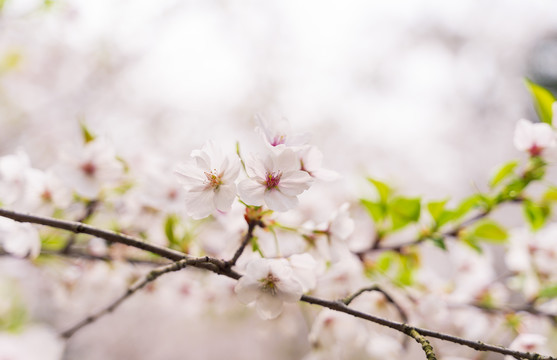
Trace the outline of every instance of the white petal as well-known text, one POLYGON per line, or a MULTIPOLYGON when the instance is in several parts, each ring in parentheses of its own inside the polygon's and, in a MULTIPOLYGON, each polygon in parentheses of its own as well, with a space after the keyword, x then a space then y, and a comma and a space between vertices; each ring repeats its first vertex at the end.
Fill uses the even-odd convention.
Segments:
POLYGON ((524 119, 520 119, 517 124, 515 129, 514 138, 514 144, 516 148, 520 151, 525 151, 529 149, 534 145, 533 134, 533 124, 529 121, 524 119))
POLYGON ((289 278, 291 279, 287 279, 280 281, 277 285, 278 291, 277 296, 280 297, 281 301, 288 302, 294 302, 299 301, 303 293, 303 288, 301 284, 293 278, 289 278))
POLYGON ((214 202, 215 207, 219 210, 225 212, 229 211, 234 200, 236 195, 236 185, 233 183, 229 185, 223 185, 219 186, 218 190, 215 191, 214 202))
POLYGON ((266 293, 262 293, 262 295, 258 299, 256 303, 256 309, 259 315, 264 319, 273 319, 279 316, 282 311, 283 305, 283 301, 277 297, 266 293))
POLYGON ((533 125, 533 134, 536 145, 543 148, 547 148, 555 145, 555 134, 552 128, 549 124, 545 123, 538 123, 533 125))
POLYGON ((280 191, 284 194, 291 196, 299 195, 304 191, 308 189, 313 181, 311 177, 307 172, 303 171, 291 171, 283 174, 278 185, 280 191))
POLYGON ((214 203, 214 192, 211 190, 205 190, 203 191, 191 191, 185 194, 186 205, 186 209, 187 213, 195 219, 200 219, 208 216, 215 210, 214 203))
POLYGON ((264 198, 265 186, 251 179, 246 179, 241 181, 238 185, 238 193, 240 197, 246 204, 256 206, 260 206, 264 204, 264 198))
POLYGON ((277 189, 272 189, 264 192, 264 197, 265 203, 271 210, 278 211, 286 211, 292 209, 298 205, 298 199, 294 196, 290 196, 283 194, 277 189))
POLYGON ((258 297, 262 294, 261 289, 258 283, 252 279, 254 278, 243 276, 245 277, 240 278, 234 289, 235 292, 241 302, 245 304, 249 304, 254 301, 256 301, 258 297))
POLYGON ((301 165, 297 155, 290 149, 286 148, 275 157, 274 156, 273 162, 274 166, 273 171, 277 171, 286 172, 295 170, 299 170, 301 165))

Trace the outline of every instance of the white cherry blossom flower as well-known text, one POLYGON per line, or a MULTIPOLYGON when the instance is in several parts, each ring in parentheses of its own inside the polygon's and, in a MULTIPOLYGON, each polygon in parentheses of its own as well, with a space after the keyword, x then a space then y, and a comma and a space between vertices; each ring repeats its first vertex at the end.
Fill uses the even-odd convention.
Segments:
POLYGON ((259 206, 266 205, 272 210, 279 211, 286 211, 295 207, 298 203, 297 195, 299 195, 310 187, 312 180, 308 173, 300 170, 299 164, 295 153, 290 149, 286 149, 277 153, 269 153, 265 159, 261 160, 253 158, 247 162, 246 167, 249 178, 240 182, 238 186, 238 191, 242 200, 249 205, 259 206))
POLYGON ((295 254, 288 257, 288 260, 296 278, 303 288, 303 292, 306 292, 315 288, 317 280, 316 276, 317 262, 311 255, 307 253, 301 254, 295 254))
POLYGON ((186 212, 195 219, 200 219, 208 216, 216 210, 224 212, 229 211, 236 195, 236 186, 234 182, 238 176, 240 167, 239 159, 231 159, 223 154, 222 150, 213 142, 209 141, 203 146, 201 150, 195 150, 190 154, 196 164, 186 164, 179 167, 176 171, 186 191, 185 199, 187 207, 186 212))
POLYGON ((41 244, 38 232, 33 226, 29 224, 19 223, 10 219, 4 218, 0 218, 0 245, 4 251, 15 256, 23 258, 28 256, 35 259, 40 253, 41 244))
POLYGON ((515 129, 514 138, 514 146, 520 151, 525 151, 529 152, 531 156, 539 156, 545 149, 556 146, 556 139, 554 130, 548 123, 533 123, 524 119, 518 121, 515 129))
MULTIPOLYGON (((512 350, 527 352, 533 353, 546 354, 546 355, 551 353, 547 345, 547 339, 544 335, 528 333, 524 333, 518 335, 509 347, 512 350)), ((509 360, 514 359, 510 356, 506 356, 504 360, 509 360)))
POLYGON ((30 168, 30 161, 26 153, 22 151, 18 151, 16 154, 12 154, 0 157, 0 201, 6 204, 11 204, 16 202, 23 197, 27 188, 27 174, 30 168))
POLYGON ((256 130, 262 137, 266 145, 272 148, 275 147, 281 148, 303 146, 309 141, 310 136, 308 133, 292 134, 288 120, 283 117, 279 119, 275 118, 266 118, 260 115, 256 115, 256 120, 258 124, 256 130))
POLYGON ((287 260, 283 259, 265 259, 260 258, 250 261, 247 265, 246 270, 246 274, 240 279, 235 287, 235 291, 240 301, 246 304, 250 304, 254 303, 258 314, 264 319, 273 319, 280 315, 282 311, 284 302, 295 302, 299 300, 303 293, 303 287, 295 277, 295 275, 287 260))
POLYGON ((123 164, 116 158, 116 153, 112 145, 107 141, 101 138, 97 138, 87 143, 79 153, 63 153, 61 157, 62 162, 56 169, 59 177, 75 190, 78 194, 87 198, 93 198, 97 197, 102 188, 108 184, 115 183, 123 173, 123 164))

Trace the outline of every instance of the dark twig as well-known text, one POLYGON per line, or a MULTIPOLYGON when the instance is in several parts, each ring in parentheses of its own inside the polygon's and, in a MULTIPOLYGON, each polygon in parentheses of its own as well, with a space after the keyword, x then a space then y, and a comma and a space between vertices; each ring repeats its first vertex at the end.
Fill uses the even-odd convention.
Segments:
POLYGON ((386 300, 394 306, 398 312, 403 322, 406 323, 408 320, 407 316, 405 312, 391 296, 385 291, 378 286, 374 285, 369 287, 363 288, 341 300, 344 304, 348 306, 354 299, 366 292, 370 292, 374 291, 379 292, 384 296, 386 300))
POLYGON ((128 298, 151 282, 155 281, 159 277, 166 273, 178 271, 187 266, 190 260, 184 259, 171 264, 160 267, 150 271, 144 278, 138 281, 126 290, 126 292, 109 305, 96 313, 87 317, 69 329, 61 333, 62 337, 67 339, 74 335, 78 331, 84 327, 94 322, 104 315, 112 312, 128 298))
POLYGON ((253 236, 253 232, 255 228, 258 224, 256 221, 248 221, 248 229, 246 234, 244 237, 240 246, 230 260, 226 262, 229 266, 234 266, 237 261, 242 254, 245 249, 245 248, 252 238, 253 236))
POLYGON ((422 347, 425 353, 428 360, 437 360, 433 348, 428 340, 424 337, 414 328, 407 326, 404 332, 409 336, 416 340, 422 347))

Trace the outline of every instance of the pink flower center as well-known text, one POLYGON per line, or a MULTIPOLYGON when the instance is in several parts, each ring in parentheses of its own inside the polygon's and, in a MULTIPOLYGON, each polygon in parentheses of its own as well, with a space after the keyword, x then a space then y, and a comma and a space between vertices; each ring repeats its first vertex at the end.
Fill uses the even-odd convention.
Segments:
POLYGON ((216 169, 212 169, 214 170, 211 172, 204 172, 205 176, 206 176, 207 180, 205 183, 207 184, 207 188, 217 189, 219 186, 223 184, 222 180, 221 178, 222 174, 218 174, 216 169))
POLYGON ((279 136, 275 136, 270 143, 271 143, 272 146, 276 146, 281 144, 285 144, 285 141, 286 139, 284 135, 277 135, 279 136))
POLYGON ((85 174, 87 176, 92 177, 94 176, 96 171, 96 167, 95 164, 90 161, 87 162, 81 165, 81 169, 85 174))
POLYGON ((543 151, 543 147, 541 147, 536 144, 533 144, 528 150, 530 154, 532 157, 541 155, 542 151, 543 151))
POLYGON ((266 183, 266 187, 268 191, 269 190, 277 188, 281 178, 282 174, 281 172, 274 172, 270 173, 267 173, 266 183))

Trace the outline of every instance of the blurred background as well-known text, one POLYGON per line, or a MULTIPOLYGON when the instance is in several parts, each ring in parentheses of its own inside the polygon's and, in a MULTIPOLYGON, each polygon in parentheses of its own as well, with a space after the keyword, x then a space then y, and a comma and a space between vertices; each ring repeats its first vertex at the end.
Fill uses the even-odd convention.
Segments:
MULTIPOLYGON (((57 161, 61 146, 80 141, 79 122, 86 123, 93 132, 109 137, 123 156, 150 151, 181 163, 208 139, 215 139, 232 147, 235 141, 248 142, 254 138, 255 115, 288 117, 295 132, 311 132, 313 142, 323 151, 325 166, 347 176, 347 196, 361 196, 365 187, 360 182, 366 174, 393 183, 407 193, 434 198, 461 197, 483 186, 495 166, 519 154, 512 145, 513 130, 518 118, 536 119, 523 77, 557 90, 557 2, 514 0, 325 1, 129 0, 43 0, 0 0, 0 156, 24 148, 36 168, 47 168, 57 161)), ((180 337, 176 334, 166 339, 174 345, 180 337)), ((220 334, 229 334, 224 321, 220 334)), ((71 350, 79 355, 79 343, 71 350)), ((251 356, 264 356, 250 349, 251 356)), ((215 332, 214 327, 198 331, 215 332)))
POLYGON ((121 153, 155 149, 175 157, 185 157, 208 138, 232 143, 252 135, 255 113, 287 117, 296 131, 313 133, 313 141, 324 152, 326 165, 347 175, 372 174, 420 194, 466 193, 475 182, 482 184, 494 165, 513 155, 512 132, 518 118, 535 118, 523 81, 525 75, 549 87, 557 84, 557 4, 552 1, 357 1, 136 1, 110 1, 2 0, 0 26, 0 155, 22 146, 29 152, 36 167, 51 165, 61 142, 77 138, 79 121, 85 122, 96 132, 110 137, 121 153))

